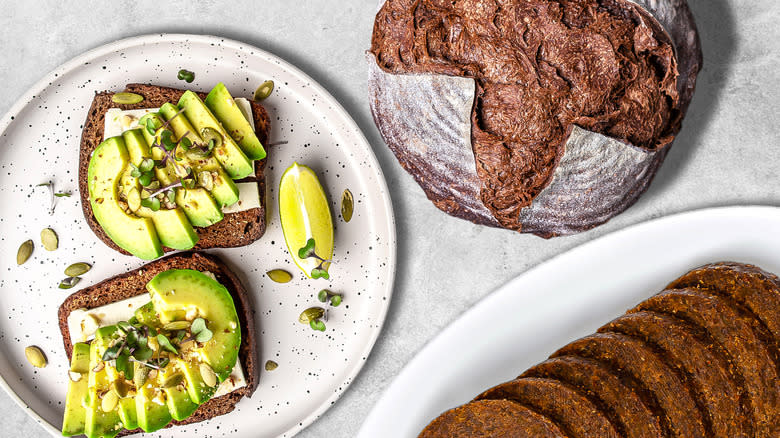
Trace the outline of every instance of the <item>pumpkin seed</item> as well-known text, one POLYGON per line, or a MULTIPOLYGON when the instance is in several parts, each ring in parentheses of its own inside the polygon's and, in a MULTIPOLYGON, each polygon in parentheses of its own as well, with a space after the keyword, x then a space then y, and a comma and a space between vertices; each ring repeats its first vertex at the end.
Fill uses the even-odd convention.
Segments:
POLYGON ((323 317, 325 313, 325 309, 318 307, 312 307, 305 310, 300 314, 299 318, 299 322, 303 324, 310 324, 311 321, 317 320, 323 317))
POLYGON ((278 365, 275 361, 271 360, 268 360, 265 364, 265 370, 267 371, 271 371, 275 370, 278 366, 278 365))
POLYGON ((134 373, 133 382, 136 388, 141 388, 147 379, 149 374, 150 368, 138 363, 134 363, 134 373))
POLYGON ((34 248, 34 244, 32 240, 27 240, 21 244, 17 252, 17 264, 20 265, 24 264, 30 257, 32 253, 34 248))
POLYGON ((354 201, 352 193, 349 189, 345 189, 342 195, 341 204, 341 214, 346 223, 350 221, 353 215, 354 205, 354 201))
POLYGON ((201 136, 207 145, 211 140, 214 140, 214 147, 218 148, 222 145, 223 141, 223 137, 215 128, 206 127, 201 130, 201 136))
POLYGON ((66 290, 74 287, 81 279, 80 277, 68 277, 60 281, 58 288, 62 289, 66 289, 66 290))
POLYGON ((92 268, 90 264, 82 262, 78 262, 80 263, 75 263, 67 267, 64 272, 66 276, 71 277, 77 277, 86 273, 92 268))
POLYGON ((47 364, 47 360, 44 354, 41 349, 35 346, 29 346, 25 348, 25 355, 29 363, 33 366, 37 368, 44 368, 47 364))
POLYGON ((107 391, 103 396, 101 403, 101 408, 103 412, 110 412, 114 410, 118 404, 119 398, 115 392, 111 391, 107 391))
POLYGON ((268 98, 271 94, 274 88, 274 82, 271 80, 267 80, 260 85, 256 90, 253 97, 255 101, 260 101, 268 98))
POLYGON ((165 379, 165 380, 162 385, 163 388, 172 388, 179 385, 183 380, 184 376, 180 373, 176 373, 165 379))
POLYGON ((183 330, 189 328, 191 323, 188 321, 175 321, 165 324, 163 327, 164 330, 169 331, 174 331, 183 330))
POLYGON ((46 228, 41 231, 41 241, 44 248, 48 251, 55 251, 58 247, 58 237, 56 233, 50 228, 46 228))
POLYGON ((201 363, 199 369, 200 367, 200 372, 204 382, 207 386, 212 387, 216 386, 217 382, 217 377, 213 370, 209 365, 205 363, 201 363))
POLYGON ((117 104, 127 105, 131 105, 139 103, 145 100, 143 96, 135 93, 125 92, 115 93, 112 97, 112 101, 117 104))
POLYGON ((267 276, 273 281, 279 283, 286 283, 292 281, 292 275, 288 272, 284 270, 280 269, 275 269, 267 272, 267 276))
POLYGON ((113 393, 115 393, 118 398, 123 398, 127 396, 128 390, 128 385, 122 380, 117 380, 112 383, 110 388, 113 393))

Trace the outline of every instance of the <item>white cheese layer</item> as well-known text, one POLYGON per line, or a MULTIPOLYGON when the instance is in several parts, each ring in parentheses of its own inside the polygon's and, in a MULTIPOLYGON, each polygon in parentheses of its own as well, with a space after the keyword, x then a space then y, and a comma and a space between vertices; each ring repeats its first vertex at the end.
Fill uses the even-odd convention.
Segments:
MULTIPOLYGON (((104 130, 104 140, 111 137, 120 136, 125 131, 139 127, 138 122, 140 118, 149 113, 159 111, 159 108, 153 108, 129 110, 123 110, 119 108, 111 108, 106 111, 104 130)), ((239 201, 230 206, 223 207, 223 213, 234 213, 260 207, 259 188, 257 183, 236 183, 239 190, 239 201)), ((254 130, 255 126, 252 114, 252 109, 249 100, 244 98, 234 98, 235 103, 250 124, 254 130)))
MULTIPOLYGON (((91 309, 77 309, 71 312, 67 320, 72 343, 85 342, 93 338, 97 328, 115 324, 120 321, 126 321, 134 315, 135 310, 149 302, 151 297, 147 294, 140 295, 91 309)), ((214 396, 215 397, 227 394, 235 390, 246 386, 245 376, 240 361, 237 361, 235 366, 231 373, 230 377, 220 384, 214 396)))

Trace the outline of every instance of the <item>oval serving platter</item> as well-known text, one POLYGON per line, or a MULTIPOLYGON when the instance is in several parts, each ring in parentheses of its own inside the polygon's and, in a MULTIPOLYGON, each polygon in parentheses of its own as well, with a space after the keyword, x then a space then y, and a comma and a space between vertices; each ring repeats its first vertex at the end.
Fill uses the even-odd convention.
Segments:
POLYGON ((249 97, 263 80, 275 80, 273 95, 263 102, 272 120, 270 143, 288 142, 270 147, 267 168, 268 227, 265 236, 248 247, 210 251, 223 257, 242 279, 253 297, 261 366, 270 359, 280 364, 273 372, 260 372, 259 387, 251 399, 241 399, 234 412, 203 423, 161 431, 154 436, 291 436, 307 426, 336 401, 361 369, 382 327, 391 297, 396 261, 395 223, 387 187, 381 170, 365 137, 337 100, 303 72, 274 55, 243 43, 212 36, 160 34, 128 38, 92 50, 55 69, 25 94, 0 121, 0 252, 0 315, 0 385, 52 435, 59 435, 65 398, 68 366, 58 326, 57 307, 71 291, 143 265, 143 261, 112 251, 91 232, 82 215, 77 191, 77 165, 81 128, 95 91, 120 90, 128 83, 136 82, 206 91, 221 80, 236 97, 249 97), (329 197, 336 227, 335 262, 331 269, 331 280, 307 280, 288 256, 278 217, 276 192, 281 174, 294 160, 308 165, 318 172, 329 197), (325 334, 298 323, 298 316, 304 308, 318 304, 316 294, 322 287, 344 293, 344 304, 331 310, 325 334), (66 267, 75 262, 87 262, 95 266, 76 287, 66 292, 57 288, 66 267), (50 365, 36 370, 24 359, 24 347, 37 344, 45 353, 50 365), (348 224, 339 217, 341 194, 347 188, 354 196, 354 215, 348 224), (59 236, 59 249, 49 253, 40 245, 40 230, 51 226, 59 236), (18 267, 13 256, 27 238, 36 242, 31 259, 18 267), (36 185, 50 180, 57 191, 73 192, 71 197, 57 198, 54 213, 49 215, 50 197, 47 189, 36 185), (293 281, 283 284, 273 283, 264 273, 277 267, 293 273, 293 281), (196 73, 192 84, 177 80, 177 73, 182 67, 196 73))
POLYGON ((562 254, 528 271, 498 289, 461 316, 424 347, 389 385, 363 424, 358 438, 416 437, 429 422, 446 410, 468 402, 484 390, 515 378, 532 365, 541 362, 563 345, 594 332, 605 323, 619 316, 639 302, 660 291, 670 282, 691 269, 711 262, 732 261, 754 264, 772 273, 780 273, 780 208, 752 206, 715 208, 674 215, 639 224, 594 240, 562 254))

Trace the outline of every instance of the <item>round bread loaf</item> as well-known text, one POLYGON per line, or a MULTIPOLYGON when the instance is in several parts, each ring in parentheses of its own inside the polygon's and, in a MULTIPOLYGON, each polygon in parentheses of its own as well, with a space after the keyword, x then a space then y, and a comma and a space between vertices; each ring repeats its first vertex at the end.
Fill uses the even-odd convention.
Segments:
POLYGON ((403 167, 414 177, 437 207, 448 213, 481 224, 550 237, 575 233, 600 225, 632 205, 648 186, 670 148, 692 96, 701 61, 701 49, 693 17, 684 0, 386 0, 376 16, 369 59, 369 100, 375 123, 403 167))

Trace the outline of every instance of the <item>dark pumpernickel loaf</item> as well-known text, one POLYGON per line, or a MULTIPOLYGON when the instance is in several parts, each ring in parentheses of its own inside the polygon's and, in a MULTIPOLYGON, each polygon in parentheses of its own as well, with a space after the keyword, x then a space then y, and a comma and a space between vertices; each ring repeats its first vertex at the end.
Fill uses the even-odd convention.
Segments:
MULTIPOLYGON (((256 343, 252 305, 250 296, 236 275, 215 255, 193 252, 170 255, 145 265, 138 269, 108 279, 70 295, 59 308, 58 317, 65 350, 70 361, 72 351, 72 343, 67 321, 68 316, 72 311, 82 308, 91 309, 135 296, 148 293, 145 286, 158 273, 172 269, 191 269, 211 272, 221 284, 227 288, 233 298, 241 327, 242 342, 239 352, 239 360, 243 368, 247 385, 228 394, 212 399, 201 405, 193 415, 182 421, 174 421, 167 427, 201 422, 233 411, 239 400, 244 397, 251 397, 257 386, 259 369, 257 365, 259 358, 258 347, 256 343)), ((130 431, 123 431, 120 435, 139 433, 140 429, 130 431)))
MULTIPOLYGON (((119 105, 112 101, 113 92, 102 92, 96 94, 83 127, 79 156, 79 189, 83 213, 88 224, 93 231, 106 245, 124 254, 129 254, 117 246, 106 234, 92 213, 87 184, 87 173, 91 154, 103 140, 105 117, 106 111, 111 108, 120 108, 124 110, 159 107, 167 102, 177 103, 184 90, 145 84, 128 84, 124 91, 135 93, 144 96, 144 101, 133 105, 119 105)), ((246 246, 259 239, 265 233, 266 223, 265 177, 264 170, 267 159, 255 161, 255 175, 236 182, 257 182, 259 186, 260 200, 260 207, 240 212, 226 214, 221 222, 205 228, 194 228, 199 236, 199 242, 192 250, 246 246)), ((270 127, 270 121, 267 111, 259 103, 251 101, 253 117, 257 136, 268 152, 268 142, 270 127)), ((197 93, 201 98, 205 98, 206 93, 197 93)), ((165 247, 166 252, 173 251, 165 247)))
MULTIPOLYGON (((475 399, 510 399, 545 415, 570 436, 604 436, 574 431, 570 425, 582 420, 577 412, 558 415, 542 406, 535 400, 524 400, 516 395, 528 379, 547 379, 575 389, 590 400, 594 409, 604 414, 622 437, 727 437, 780 438, 780 358, 780 279, 754 266, 731 262, 706 265, 691 271, 669 284, 666 290, 649 298, 620 317, 601 327, 597 333, 575 341, 558 350, 546 361, 531 368, 516 379, 492 388, 475 399)), ((445 414, 436 421, 440 430, 461 430, 454 422, 463 421, 469 416, 445 414)), ((468 422, 491 424, 490 418, 475 418, 468 422)), ((472 410, 468 415, 488 414, 488 410, 472 410)))

